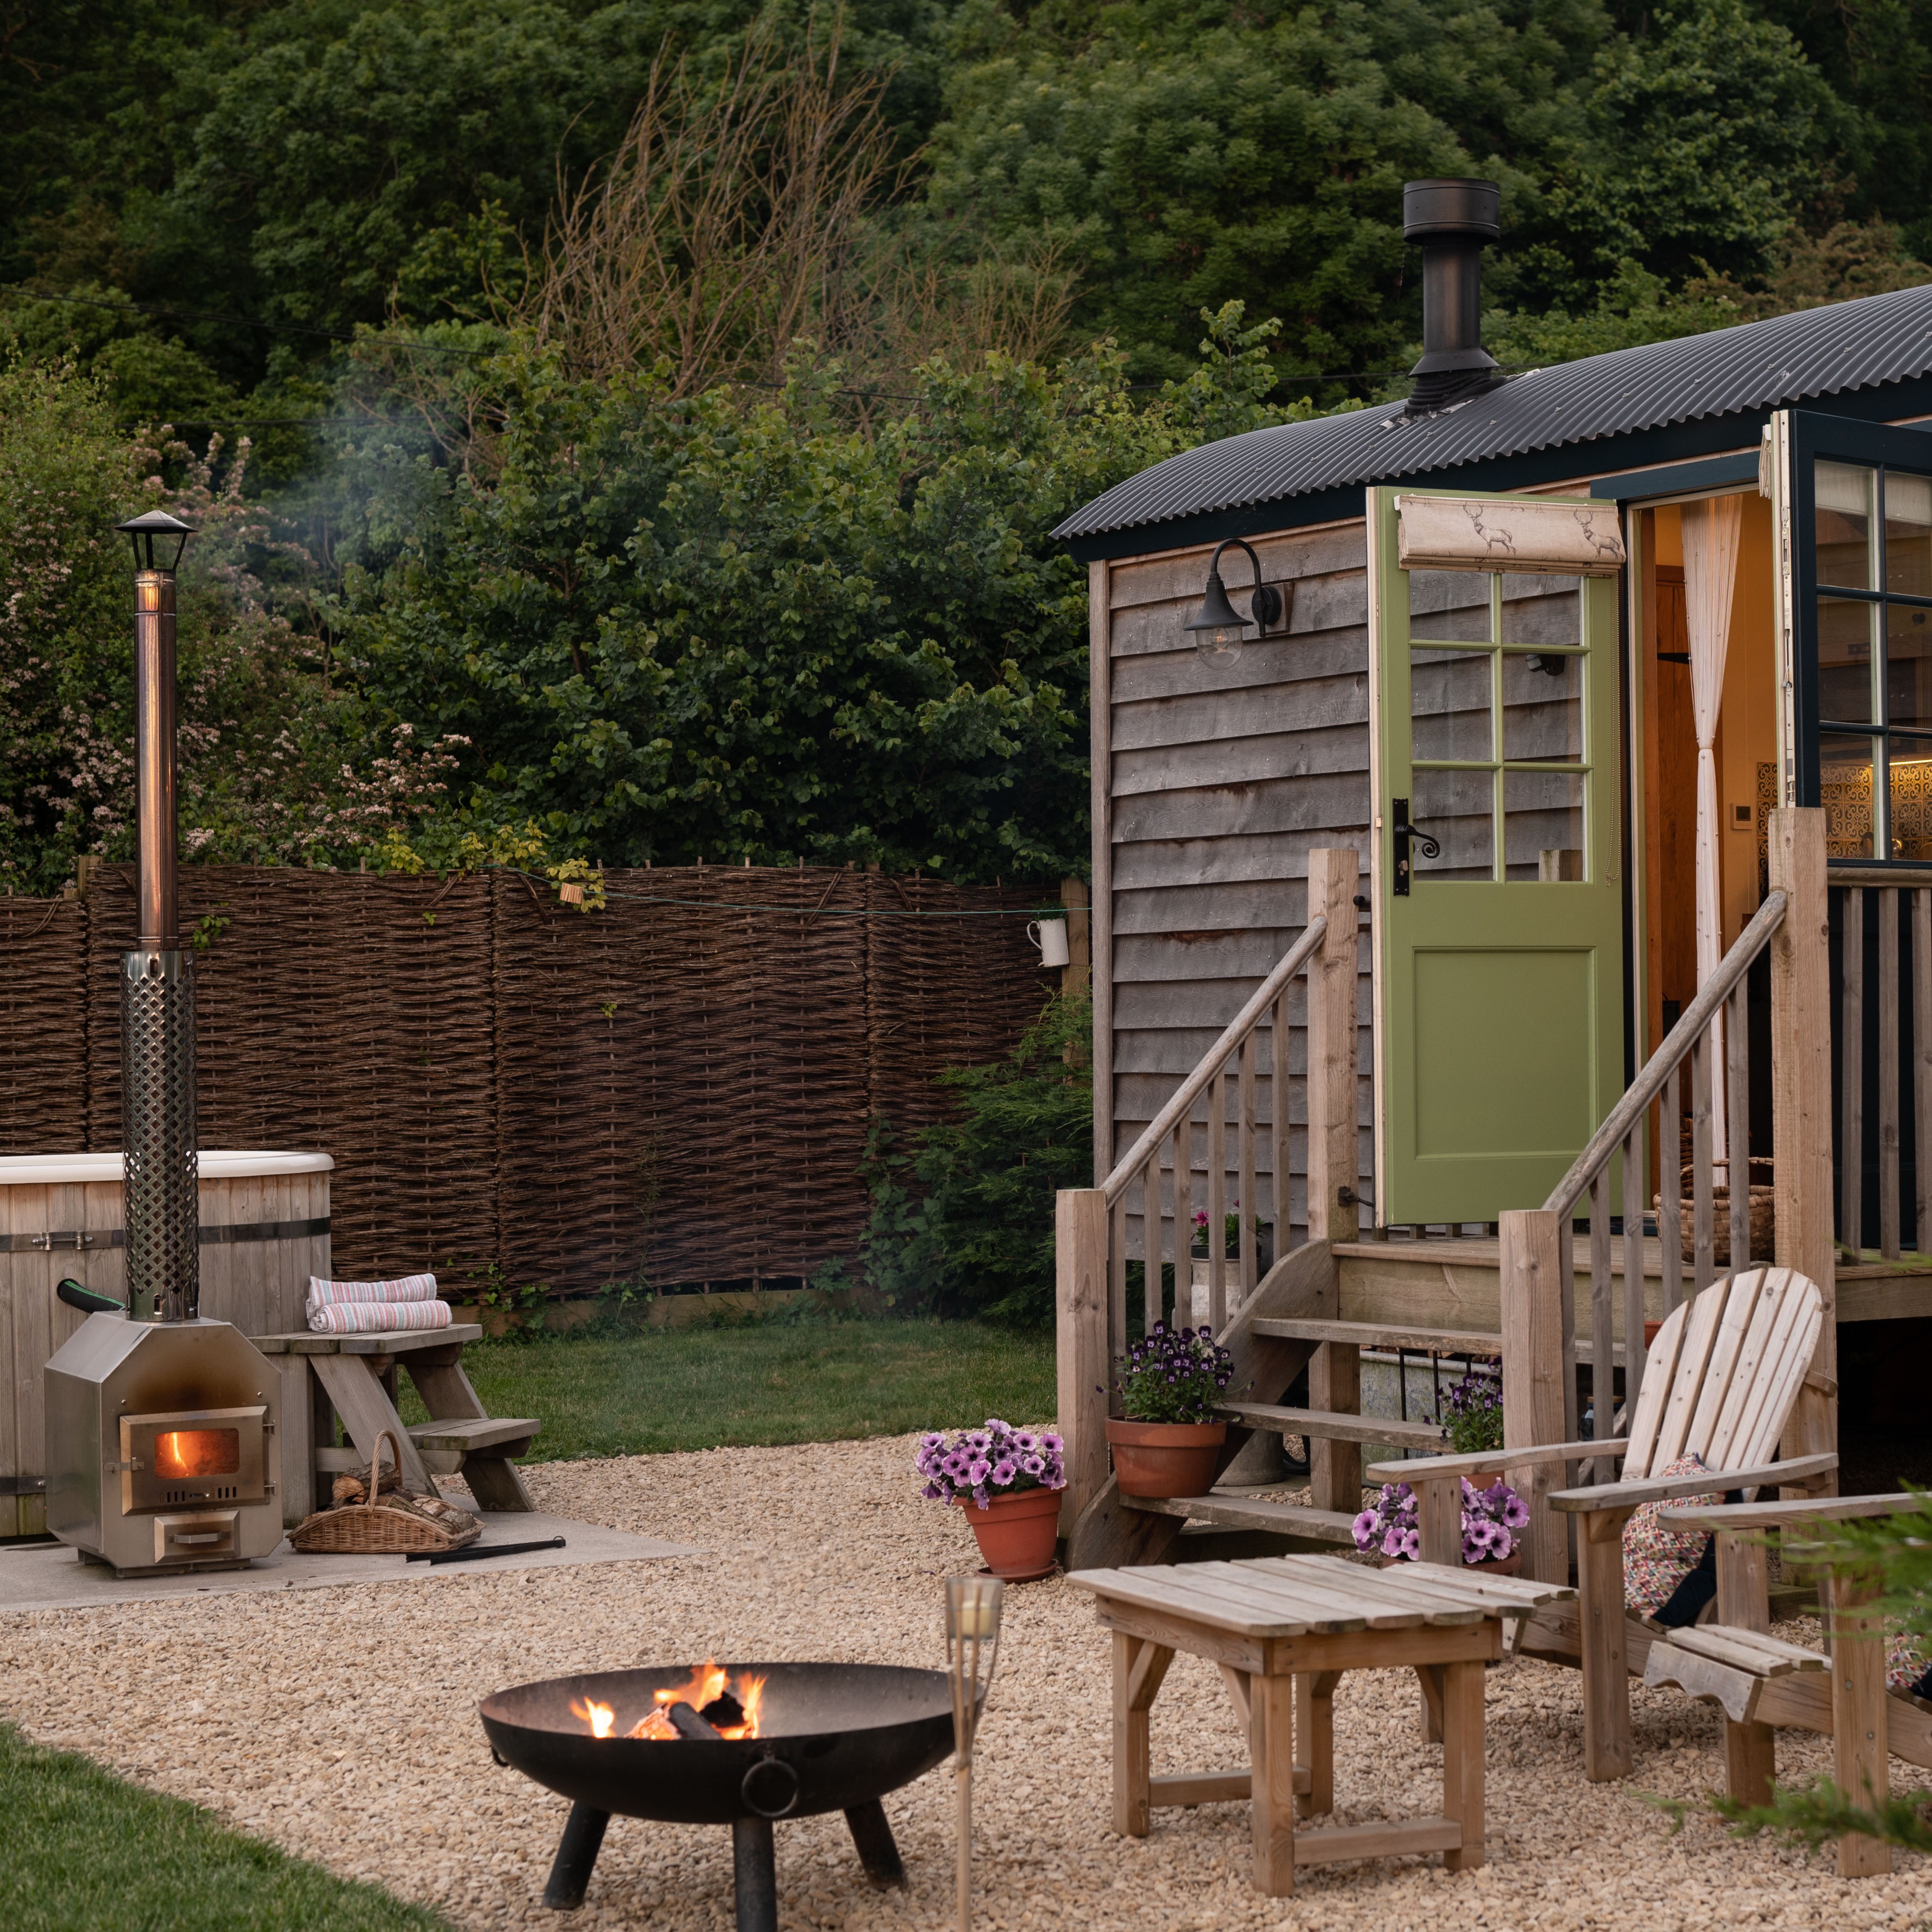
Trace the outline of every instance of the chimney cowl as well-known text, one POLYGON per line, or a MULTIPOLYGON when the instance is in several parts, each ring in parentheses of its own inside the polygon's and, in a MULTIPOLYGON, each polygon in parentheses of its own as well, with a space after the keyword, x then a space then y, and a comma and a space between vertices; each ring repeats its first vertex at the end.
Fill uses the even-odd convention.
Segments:
POLYGON ((1501 190, 1498 182, 1478 179, 1439 178, 1407 182, 1403 188, 1403 228, 1405 241, 1416 244, 1439 236, 1470 236, 1488 242, 1501 238, 1501 190))
POLYGON ((1480 179, 1438 178, 1407 182, 1403 194, 1404 240, 1420 246, 1423 255, 1424 354, 1412 370, 1415 382, 1406 411, 1412 416, 1434 412, 1465 399, 1502 380, 1495 359, 1481 346, 1480 338, 1480 268, 1481 249, 1501 234, 1501 192, 1498 183, 1480 179))

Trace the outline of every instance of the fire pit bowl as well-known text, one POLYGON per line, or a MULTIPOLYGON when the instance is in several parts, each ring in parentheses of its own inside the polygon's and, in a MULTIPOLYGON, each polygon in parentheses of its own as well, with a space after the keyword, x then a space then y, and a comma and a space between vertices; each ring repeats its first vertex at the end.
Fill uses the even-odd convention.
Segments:
POLYGON ((731 1680, 764 1679, 756 1736, 634 1737, 626 1734, 662 1705, 657 1694, 687 1687, 694 1676, 690 1666, 582 1674, 504 1688, 482 1700, 478 1712, 496 1759, 573 1802, 544 1898, 546 1906, 568 1910, 580 1904, 611 1814, 668 1822, 730 1824, 734 1832, 738 1932, 776 1932, 773 1820, 843 1810, 868 1877, 877 1886, 903 1884, 905 1876, 880 1798, 926 1773, 946 1757, 953 1744, 950 1682, 943 1672, 864 1664, 751 1663, 724 1666, 731 1680), (608 1736, 595 1736, 585 1713, 593 1706, 608 1711, 608 1736))

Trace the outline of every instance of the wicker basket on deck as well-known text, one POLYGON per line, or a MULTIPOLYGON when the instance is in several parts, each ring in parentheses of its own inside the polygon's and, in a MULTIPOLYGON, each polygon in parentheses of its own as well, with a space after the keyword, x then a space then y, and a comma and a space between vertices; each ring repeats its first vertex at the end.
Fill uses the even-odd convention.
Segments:
MULTIPOLYGON (((1773 1162, 1767 1157, 1753 1157, 1748 1163, 1754 1177, 1749 1189, 1750 1208, 1749 1235, 1750 1261, 1769 1262, 1774 1258, 1774 1190, 1769 1182, 1773 1162)), ((1716 1189, 1712 1200, 1713 1267, 1730 1269, 1730 1201, 1728 1190, 1716 1189)), ((1693 1210, 1694 1168, 1688 1164, 1682 1170, 1677 1228, 1683 1261, 1694 1261, 1694 1232, 1693 1210)), ((1654 1197, 1660 1234, 1668 1239, 1669 1227, 1660 1196, 1654 1197)))
MULTIPOLYGON (((463 1547, 480 1537, 482 1525, 474 1516, 434 1497, 413 1496, 398 1488, 380 1492, 374 1502, 351 1502, 313 1514, 289 1534, 291 1547, 302 1553, 388 1554, 446 1551, 463 1547)), ((383 1442, 388 1442, 395 1464, 400 1468, 400 1448, 392 1432, 386 1430, 377 1438, 371 1467, 380 1469, 383 1442)))

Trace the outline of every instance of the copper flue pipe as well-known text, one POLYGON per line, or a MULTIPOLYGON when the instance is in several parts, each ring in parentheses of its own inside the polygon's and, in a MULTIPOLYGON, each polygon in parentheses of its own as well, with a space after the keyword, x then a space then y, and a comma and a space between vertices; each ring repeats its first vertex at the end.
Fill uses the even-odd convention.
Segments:
POLYGON ((138 948, 170 951, 179 947, 177 880, 177 814, 175 710, 176 632, 175 577, 172 572, 146 568, 135 574, 135 668, 138 948))

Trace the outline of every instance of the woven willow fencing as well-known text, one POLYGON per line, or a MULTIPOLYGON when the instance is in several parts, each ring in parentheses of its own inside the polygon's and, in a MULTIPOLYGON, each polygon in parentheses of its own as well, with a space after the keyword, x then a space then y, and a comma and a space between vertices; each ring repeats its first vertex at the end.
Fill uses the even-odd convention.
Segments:
MULTIPOLYGON (((1027 910, 1040 894, 959 889, 850 871, 700 868, 608 873, 609 907, 592 914, 560 905, 552 890, 512 874, 425 879, 236 867, 188 867, 181 875, 184 926, 196 934, 200 1136, 206 1147, 318 1148, 334 1156, 333 1254, 338 1273, 378 1275, 430 1268, 463 1278, 574 1291, 642 1273, 657 1284, 800 1275, 852 1250, 868 1210, 857 1171, 874 1113, 906 1129, 944 1112, 938 1071, 999 1056, 1036 1015, 1050 987, 1018 916, 919 916, 1027 910)), ((131 872, 95 868, 84 900, 0 899, 0 1153, 116 1148, 120 1136, 118 962, 134 928, 131 872)))

